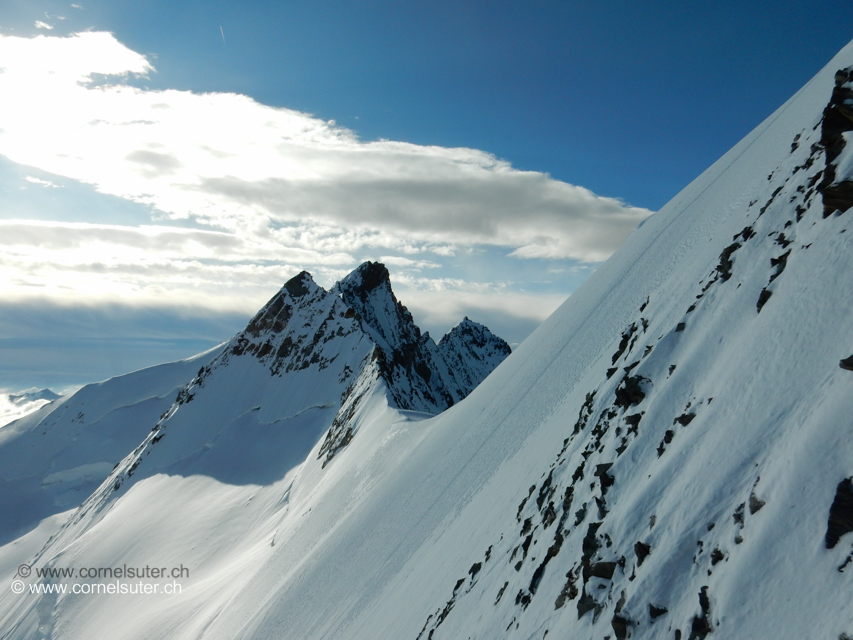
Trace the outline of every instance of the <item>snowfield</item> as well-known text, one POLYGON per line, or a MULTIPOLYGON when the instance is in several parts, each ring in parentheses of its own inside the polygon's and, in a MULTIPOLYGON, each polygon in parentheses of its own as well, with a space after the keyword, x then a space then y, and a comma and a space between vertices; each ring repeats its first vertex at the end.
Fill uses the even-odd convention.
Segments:
MULTIPOLYGON (((853 373, 838 364, 853 353, 853 213, 824 207, 825 135, 822 118, 836 87, 836 71, 853 66, 852 43, 787 103, 634 232, 625 245, 461 402, 453 395, 465 386, 454 374, 500 349, 468 327, 457 332, 479 348, 464 367, 447 355, 467 352, 424 340, 371 265, 328 293, 300 273, 233 341, 194 365, 180 388, 164 372, 159 396, 134 375, 89 388, 0 430, 4 492, 16 526, 7 525, 0 560, 11 581, 18 565, 60 568, 143 566, 189 568, 179 594, 74 594, 69 587, 93 579, 27 577, 24 594, 0 591, 0 638, 413 639, 508 638, 853 638, 853 438, 853 373), (61 408, 69 416, 79 409, 85 425, 116 419, 79 451, 72 421, 40 434, 61 408), (131 445, 119 440, 119 398, 147 421, 131 445), (77 509, 64 512, 65 483, 88 488, 77 509), (103 461, 120 461, 97 488, 86 485, 103 461), (29 585, 68 584, 67 593, 30 593, 29 585)), ((849 149, 835 153, 833 186, 852 179, 849 149)), ((841 79, 837 91, 853 91, 853 81, 841 79)))

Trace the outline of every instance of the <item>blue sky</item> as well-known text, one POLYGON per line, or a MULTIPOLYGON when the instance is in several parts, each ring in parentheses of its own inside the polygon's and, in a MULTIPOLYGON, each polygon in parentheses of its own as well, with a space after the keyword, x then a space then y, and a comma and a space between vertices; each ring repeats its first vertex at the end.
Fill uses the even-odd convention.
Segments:
POLYGON ((615 249, 639 221, 661 206, 794 93, 853 36, 853 5, 827 2, 817 12, 801 3, 717 2, 713 3, 437 2, 12 2, 0 5, 0 82, 6 89, 0 109, 0 242, 0 388, 67 387, 196 352, 230 336, 289 277, 305 267, 326 287, 365 259, 384 260, 393 274, 397 294, 435 338, 466 314, 514 342, 520 341, 615 249))

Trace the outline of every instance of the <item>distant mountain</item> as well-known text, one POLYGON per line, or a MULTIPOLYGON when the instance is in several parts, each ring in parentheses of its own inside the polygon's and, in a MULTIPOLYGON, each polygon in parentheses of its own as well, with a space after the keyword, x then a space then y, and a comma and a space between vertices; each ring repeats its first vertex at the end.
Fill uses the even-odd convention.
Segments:
MULTIPOLYGON (((157 366, 85 387, 62 401, 46 407, 0 431, 0 482, 6 482, 0 501, 5 516, 0 531, 0 543, 33 527, 39 520, 82 503, 110 475, 113 489, 157 473, 206 473, 235 482, 268 482, 300 464, 323 437, 323 446, 317 454, 323 466, 350 443, 357 430, 349 412, 364 393, 388 394, 388 405, 429 415, 437 414, 468 394, 474 385, 471 371, 482 378, 501 361, 494 352, 510 353, 506 343, 478 324, 466 320, 474 334, 455 338, 465 353, 452 364, 460 370, 460 383, 428 334, 422 335, 408 311, 395 299, 385 265, 367 262, 327 292, 304 271, 291 279, 233 339, 217 348, 181 362, 157 366), (243 443, 246 428, 253 429, 253 442, 243 443)), ((18 402, 54 394, 47 390, 14 396, 18 402)))
MULTIPOLYGON (((138 596, 0 592, 0 626, 8 638, 55 638, 358 639, 561 638, 706 640, 710 639, 853 638, 850 598, 853 569, 853 296, 853 198, 853 42, 798 93, 650 219, 539 328, 460 402, 455 397, 505 350, 482 329, 465 323, 434 346, 414 329, 377 265, 367 264, 327 293, 301 273, 183 387, 161 418, 78 509, 50 520, 0 550, 0 566, 12 577, 20 564, 51 568, 144 566, 183 568, 180 593, 138 596)), ((34 431, 18 454, 27 470, 45 463, 34 442, 51 440, 34 431)), ((35 577, 23 584, 46 588, 97 580, 35 577)))
POLYGON ((0 427, 1 427, 12 421, 16 420, 61 397, 49 389, 37 389, 33 388, 15 393, 0 393, 0 427))
POLYGON ((43 389, 39 390, 35 389, 34 390, 8 395, 9 401, 17 405, 21 405, 39 400, 44 400, 49 402, 60 398, 62 397, 49 389, 43 389))

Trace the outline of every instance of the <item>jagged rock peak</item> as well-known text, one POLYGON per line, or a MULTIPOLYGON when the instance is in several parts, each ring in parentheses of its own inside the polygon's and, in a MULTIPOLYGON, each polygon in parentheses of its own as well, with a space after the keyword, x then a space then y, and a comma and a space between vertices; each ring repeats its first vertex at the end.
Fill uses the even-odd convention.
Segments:
POLYGON ((415 324, 411 314, 397 299, 391 287, 389 272, 384 264, 367 261, 335 285, 332 292, 340 296, 343 301, 356 312, 364 324, 365 328, 380 345, 389 352, 398 350, 405 344, 418 341, 421 336, 420 330, 415 324))
POLYGON ((470 320, 466 315, 462 322, 451 329, 448 333, 443 336, 438 344, 440 349, 443 343, 446 344, 464 335, 466 344, 482 348, 490 345, 498 352, 505 356, 511 354, 511 349, 508 343, 494 334, 486 326, 470 320))
POLYGON ((291 297, 298 298, 308 294, 311 290, 311 285, 316 286, 310 273, 303 270, 296 276, 295 276, 286 282, 283 288, 291 297))
POLYGON ((390 275, 384 264, 377 262, 366 261, 341 281, 342 283, 346 282, 348 286, 351 290, 360 290, 364 292, 369 292, 384 284, 390 288, 390 275))
POLYGON ((437 350, 447 366, 448 377, 452 378, 455 384, 449 384, 451 391, 459 393, 461 398, 453 398, 457 401, 466 396, 511 353, 511 348, 504 340, 494 334, 484 325, 472 321, 467 317, 442 337, 437 346, 437 350))
POLYGON ((304 369, 314 365, 322 369, 337 357, 338 347, 332 342, 335 337, 345 337, 359 330, 354 314, 342 301, 316 284, 309 273, 303 271, 287 282, 232 341, 228 353, 237 356, 251 354, 269 365, 271 373, 275 374, 304 369))
POLYGON ((308 272, 303 271, 288 281, 233 340, 227 352, 232 356, 252 355, 268 365, 273 375, 316 366, 322 370, 336 358, 339 348, 335 339, 357 334, 374 345, 378 373, 385 379, 392 404, 402 409, 439 413, 468 395, 509 353, 509 345, 467 318, 444 338, 440 347, 417 327, 410 312, 397 299, 393 293, 387 268, 379 262, 365 262, 328 291, 317 285, 308 272))
POLYGON ((274 333, 279 333, 284 330, 291 313, 293 302, 304 298, 310 294, 316 294, 320 292, 325 296, 326 292, 319 287, 308 272, 302 271, 296 276, 287 281, 279 292, 274 295, 246 326, 244 333, 256 337, 263 333, 270 331, 274 333))
POLYGON ((443 371, 444 367, 434 343, 428 335, 422 335, 411 314, 397 299, 392 290, 388 271, 384 264, 367 261, 335 285, 332 292, 340 297, 355 313, 362 327, 382 352, 380 371, 386 380, 395 405, 400 408, 435 413, 443 411, 454 403, 454 394, 448 389, 443 371))

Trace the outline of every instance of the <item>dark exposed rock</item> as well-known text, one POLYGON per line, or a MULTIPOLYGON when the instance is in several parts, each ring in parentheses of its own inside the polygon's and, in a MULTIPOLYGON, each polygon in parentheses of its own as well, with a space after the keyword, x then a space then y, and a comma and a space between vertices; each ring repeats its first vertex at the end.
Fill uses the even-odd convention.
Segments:
POLYGON ((853 354, 847 358, 841 360, 839 364, 841 368, 849 371, 853 371, 853 354))
POLYGON ((630 373, 635 367, 639 365, 641 361, 639 360, 638 360, 623 368, 623 369, 626 373, 630 373))
POLYGON ((694 616, 691 625, 691 632, 688 640, 704 640, 713 630, 710 619, 711 609, 707 586, 703 586, 699 594, 700 606, 702 612, 701 616, 694 616))
POLYGON ((677 423, 683 426, 688 426, 697 415, 694 413, 684 413, 674 419, 673 424, 677 423))
POLYGON ((649 603, 649 610, 650 616, 653 620, 664 615, 668 613, 668 609, 661 607, 657 607, 649 603))
POLYGON ((715 270, 720 274, 720 278, 724 281, 731 279, 731 270, 733 266, 732 254, 741 247, 741 243, 735 242, 724 249, 720 255, 720 261, 715 270))
POLYGON ((712 567, 725 559, 725 555, 719 548, 715 548, 711 554, 711 561, 712 567))
POLYGON ((624 421, 629 425, 636 428, 639 424, 641 420, 643 414, 641 413, 639 414, 634 414, 624 417, 624 421))
POLYGON ((567 599, 572 600, 576 598, 579 592, 576 585, 579 570, 576 566, 566 574, 567 581, 560 593, 555 601, 555 609, 559 609, 563 607, 567 599))
POLYGON ((791 144, 791 148, 790 153, 793 153, 799 146, 799 141, 802 133, 798 133, 794 138, 791 144))
POLYGON ((591 560, 600 546, 597 535, 597 532, 602 523, 600 522, 594 522, 589 525, 587 532, 582 542, 582 551, 583 555, 582 559, 583 575, 584 583, 588 582, 591 571, 591 560))
POLYGON ((740 237, 745 241, 747 241, 756 235, 756 233, 751 226, 746 226, 742 231, 735 235, 734 235, 732 239, 735 240, 740 237))
POLYGON ((636 325, 632 324, 622 335, 617 350, 612 357, 612 364, 615 364, 627 348, 630 340, 636 331, 636 325))
POLYGON ((521 513, 526 503, 532 495, 536 488, 536 485, 531 485, 528 491, 528 495, 521 502, 518 507, 517 514, 516 518, 520 523, 521 513))
POLYGON ((838 180, 836 161, 845 146, 844 133, 853 130, 853 86, 849 74, 850 69, 838 71, 836 78, 836 83, 829 102, 823 113, 820 142, 825 151, 826 164, 821 182, 816 187, 823 198, 824 218, 836 210, 845 211, 853 205, 853 182, 847 179, 838 180))
POLYGON ((626 376, 622 381, 620 385, 615 391, 616 398, 615 405, 626 408, 639 403, 646 397, 640 386, 640 382, 644 379, 640 376, 626 376))
MULTIPOLYGON (((787 248, 793 242, 788 239, 784 233, 780 233, 777 237, 774 242, 784 248, 787 248)), ((771 259, 771 265, 774 266, 774 259, 771 259)), ((785 254, 786 259, 788 254, 785 254)))
POLYGON ((309 293, 309 288, 306 286, 305 281, 306 275, 310 280, 310 274, 303 270, 302 272, 285 283, 284 288, 294 298, 299 298, 309 293))
POLYGON ((611 625, 614 631, 617 640, 626 640, 629 636, 629 629, 632 622, 627 618, 616 613, 611 620, 611 625))
POLYGON ((782 191, 783 187, 781 186, 774 190, 771 196, 768 200, 762 207, 759 212, 759 216, 763 215, 779 194, 782 191))
POLYGON ((825 542, 827 549, 834 548, 842 536, 853 531, 853 478, 848 478, 843 480, 838 484, 833 502, 830 508, 825 542))
POLYGON ((686 327, 686 323, 682 322, 679 322, 676 327, 675 332, 680 332, 684 331, 686 327))
POLYGON ((554 543, 549 548, 544 559, 534 572, 529 587, 530 594, 535 594, 541 580, 544 574, 545 569, 548 563, 558 554, 563 543, 564 539, 560 531, 558 530, 555 535, 554 543))
POLYGON ((735 524, 743 526, 744 524, 744 517, 745 503, 740 503, 733 514, 733 519, 735 524))
POLYGON ((772 291, 769 291, 766 287, 760 292, 757 304, 757 311, 760 313, 764 305, 768 302, 772 295, 772 291))
POLYGON ((760 510, 766 503, 757 497, 755 493, 751 493, 749 500, 749 510, 750 514, 754 514, 760 510))
POLYGON ((617 566, 617 562, 599 562, 591 564, 590 568, 590 574, 592 577, 596 577, 604 579, 611 580, 615 572, 617 566))
POLYGON ((541 511, 543 503, 552 496, 556 487, 552 487, 553 473, 553 468, 549 473, 545 481, 543 482, 536 500, 537 506, 541 511))
POLYGON ((640 567, 646 558, 651 552, 651 548, 648 544, 638 541, 634 546, 635 553, 637 557, 637 563, 640 567))
POLYGON ((579 599, 577 604, 578 616, 579 619, 589 611, 594 611, 600 608, 600 605, 588 594, 584 592, 579 599))
POLYGON ((611 467, 613 463, 598 464, 593 476, 598 477, 601 485, 602 495, 606 494, 608 489, 615 483, 615 479, 607 473, 611 467))
MULTIPOLYGON (((777 258, 771 258, 770 262, 772 266, 776 267, 776 271, 771 275, 769 282, 772 283, 784 270, 787 264, 787 260, 791 252, 790 249, 789 251, 781 255, 777 258)), ((780 234, 780 238, 784 238, 784 234, 780 234)))
POLYGON ((506 581, 499 591, 495 600, 494 605, 497 605, 500 601, 509 583, 506 581))

